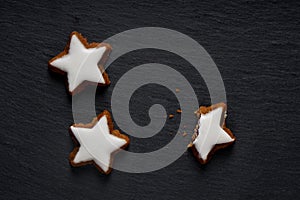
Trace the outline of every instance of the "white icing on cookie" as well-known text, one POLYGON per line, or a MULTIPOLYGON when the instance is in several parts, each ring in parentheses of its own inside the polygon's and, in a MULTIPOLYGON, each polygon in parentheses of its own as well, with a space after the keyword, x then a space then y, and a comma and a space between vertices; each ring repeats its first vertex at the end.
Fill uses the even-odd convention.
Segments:
POLYGON ((111 134, 107 122, 107 118, 104 114, 94 126, 93 128, 84 128, 71 126, 71 130, 76 138, 80 144, 79 150, 72 161, 76 164, 83 162, 90 161, 94 160, 93 161, 106 173, 109 169, 111 161, 111 153, 119 149, 128 142, 124 139, 120 138, 111 134))
POLYGON ((106 51, 106 47, 104 46, 93 48, 86 48, 79 39, 75 33, 71 38, 69 52, 65 55, 52 61, 50 64, 55 67, 67 73, 68 79, 69 89, 70 93, 84 81, 88 81, 105 84, 105 81, 99 68, 98 63, 101 59, 106 51))
POLYGON ((226 131, 224 131, 220 124, 223 125, 224 121, 224 118, 222 118, 223 111, 223 107, 219 107, 205 114, 201 114, 201 116, 198 123, 199 123, 198 135, 194 141, 193 142, 193 143, 199 154, 199 156, 202 160, 206 160, 209 153, 216 144, 220 144, 227 143, 234 141, 226 131))

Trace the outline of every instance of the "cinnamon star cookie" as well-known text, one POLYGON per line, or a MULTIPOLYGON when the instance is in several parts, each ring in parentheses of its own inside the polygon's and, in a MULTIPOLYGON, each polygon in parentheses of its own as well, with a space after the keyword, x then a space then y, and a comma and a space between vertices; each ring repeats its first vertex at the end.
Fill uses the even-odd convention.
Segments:
POLYGON ((129 138, 118 131, 113 129, 113 125, 111 117, 109 111, 105 111, 100 114, 89 124, 75 124, 70 127, 70 131, 71 135, 77 145, 74 149, 70 154, 69 158, 71 165, 76 167, 88 164, 94 164, 100 172, 107 174, 111 173, 112 156, 116 151, 122 148, 123 149, 130 143, 129 138))
POLYGON ((86 39, 78 32, 72 32, 68 43, 63 51, 48 62, 49 69, 53 71, 67 76, 67 84, 68 90, 71 95, 78 92, 83 89, 85 85, 92 84, 97 84, 101 86, 110 84, 110 81, 108 77, 103 68, 103 66, 111 50, 111 46, 109 44, 101 43, 88 43, 86 39))
POLYGON ((218 150, 226 147, 234 143, 236 139, 230 130, 226 127, 225 122, 227 107, 225 103, 220 103, 208 107, 202 106, 199 109, 196 113, 200 118, 197 125, 191 142, 188 147, 191 147, 194 154, 201 164, 207 163, 212 156, 214 152, 218 150))

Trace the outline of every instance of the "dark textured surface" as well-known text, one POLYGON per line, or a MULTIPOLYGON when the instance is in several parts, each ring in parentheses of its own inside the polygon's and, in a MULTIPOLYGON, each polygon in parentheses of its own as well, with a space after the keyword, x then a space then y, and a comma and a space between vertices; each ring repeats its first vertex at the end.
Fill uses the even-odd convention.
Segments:
MULTIPOLYGON (((0 63, 1 77, 0 82, 1 100, 1 136, 0 199, 160 199, 295 199, 299 195, 300 155, 299 135, 300 125, 299 109, 300 95, 299 42, 300 5, 299 1, 265 1, 245 0, 233 2, 223 1, 167 1, 163 3, 95 1, 50 1, 42 3, 35 1, 1 1, 1 59, 0 63), (65 45, 70 31, 77 30, 91 41, 101 41, 119 32, 143 26, 155 26, 173 29, 188 35, 204 46, 214 59, 222 75, 227 93, 229 117, 227 121, 238 141, 233 147, 217 153, 208 165, 202 167, 188 151, 170 166, 155 172, 144 174, 129 174, 114 170, 109 176, 100 174, 93 166, 74 168, 70 167, 67 159, 73 145, 67 130, 72 121, 71 99, 66 92, 63 78, 48 72, 47 61, 61 51, 65 45)), ((199 104, 209 104, 209 97, 204 82, 186 62, 176 55, 156 50, 141 50, 126 55, 120 58, 109 68, 108 72, 113 83, 109 88, 97 91, 97 112, 110 108, 110 97, 115 82, 129 69, 142 63, 155 62, 169 65, 188 77, 199 98, 199 104)), ((132 98, 132 116, 139 125, 147 125, 147 108, 153 103, 162 103, 170 114, 179 107, 174 96, 164 97, 171 92, 154 84, 139 89, 132 98)), ((169 132, 175 132, 179 118, 175 117, 172 121, 168 121, 164 130, 150 144, 143 140, 133 139, 129 151, 141 152, 159 148, 168 142, 172 136, 169 132)))

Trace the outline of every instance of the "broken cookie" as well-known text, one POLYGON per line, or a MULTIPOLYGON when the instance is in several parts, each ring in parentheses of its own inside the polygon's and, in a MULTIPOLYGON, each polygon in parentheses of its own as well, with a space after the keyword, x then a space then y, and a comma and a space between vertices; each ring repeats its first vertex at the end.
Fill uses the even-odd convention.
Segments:
POLYGON ((192 151, 201 164, 207 163, 215 152, 220 149, 224 148, 234 143, 236 139, 230 130, 226 127, 225 122, 227 107, 225 103, 220 103, 208 107, 202 106, 199 109, 196 113, 199 118, 198 124, 196 126, 194 134, 192 138, 192 142, 187 146, 192 148, 192 151))

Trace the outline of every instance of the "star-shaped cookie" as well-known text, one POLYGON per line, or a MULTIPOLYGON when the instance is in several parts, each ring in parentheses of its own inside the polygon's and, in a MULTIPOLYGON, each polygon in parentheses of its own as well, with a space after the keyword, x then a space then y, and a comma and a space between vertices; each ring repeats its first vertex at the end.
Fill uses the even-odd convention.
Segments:
POLYGON ((115 152, 122 148, 123 150, 129 143, 129 138, 121 133, 117 130, 113 130, 113 125, 111 117, 109 111, 105 111, 100 114, 89 124, 75 124, 70 127, 70 132, 74 141, 78 144, 70 154, 69 159, 72 166, 82 166, 88 164, 94 164, 100 172, 107 174, 111 173, 112 156, 115 152))
POLYGON ((192 139, 193 140, 189 147, 191 147, 194 154, 201 164, 207 163, 212 156, 213 153, 222 148, 224 148, 230 145, 235 141, 235 137, 230 130, 226 127, 225 123, 225 119, 227 110, 227 106, 223 103, 219 103, 208 107, 201 106, 197 112, 197 115, 200 117, 197 125, 195 129, 195 132, 192 139))
POLYGON ((88 43, 86 39, 78 32, 71 32, 69 42, 66 46, 63 52, 62 52, 50 60, 49 59, 48 65, 51 70, 67 76, 68 90, 70 94, 74 94, 82 90, 86 85, 91 84, 97 84, 101 86, 111 84, 108 76, 103 69, 103 65, 108 57, 112 47, 108 44, 102 43, 88 43))

